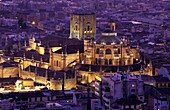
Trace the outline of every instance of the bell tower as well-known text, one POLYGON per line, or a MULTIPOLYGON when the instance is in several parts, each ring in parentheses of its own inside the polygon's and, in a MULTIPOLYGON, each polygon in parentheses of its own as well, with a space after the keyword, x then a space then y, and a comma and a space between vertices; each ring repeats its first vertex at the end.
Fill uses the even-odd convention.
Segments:
POLYGON ((71 18, 70 21, 70 38, 85 39, 94 39, 96 35, 96 17, 94 13, 89 13, 91 14, 72 14, 70 18, 71 18))

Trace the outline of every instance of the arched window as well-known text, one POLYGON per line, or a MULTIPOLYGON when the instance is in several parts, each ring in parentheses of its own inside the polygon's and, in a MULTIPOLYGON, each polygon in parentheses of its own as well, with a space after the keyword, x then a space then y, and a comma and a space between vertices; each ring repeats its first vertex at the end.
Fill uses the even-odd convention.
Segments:
POLYGON ((58 66, 58 59, 56 62, 56 66, 58 66))
POLYGON ((108 65, 108 59, 105 59, 105 65, 108 65))
POLYGON ((90 31, 90 25, 87 26, 87 31, 90 31))
POLYGON ((110 49, 106 49, 106 54, 111 54, 111 50, 110 49))
POLYGON ((112 59, 109 59, 109 64, 112 65, 112 59))
POLYGON ((76 24, 75 30, 77 31, 78 30, 78 26, 76 24))
POLYGON ((99 48, 97 48, 96 51, 97 54, 99 54, 99 48))
POLYGON ((101 59, 98 59, 98 63, 101 64, 101 59))
POLYGON ((118 48, 118 54, 120 54, 120 48, 118 48))
POLYGON ((98 59, 96 57, 95 61, 98 66, 98 59))

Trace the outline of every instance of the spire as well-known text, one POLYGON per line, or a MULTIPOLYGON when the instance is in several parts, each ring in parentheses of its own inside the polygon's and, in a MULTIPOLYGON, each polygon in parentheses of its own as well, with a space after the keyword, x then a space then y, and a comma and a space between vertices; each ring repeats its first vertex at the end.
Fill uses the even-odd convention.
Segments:
POLYGON ((24 42, 24 45, 26 48, 27 44, 26 39, 24 42))
POLYGON ((46 72, 45 75, 47 81, 48 79, 48 68, 46 68, 46 72))
POLYGON ((64 93, 65 81, 66 75, 65 71, 63 74, 62 83, 62 92, 64 93))
POLYGON ((36 77, 38 73, 37 72, 37 64, 36 62, 35 71, 35 80, 36 82, 36 77))

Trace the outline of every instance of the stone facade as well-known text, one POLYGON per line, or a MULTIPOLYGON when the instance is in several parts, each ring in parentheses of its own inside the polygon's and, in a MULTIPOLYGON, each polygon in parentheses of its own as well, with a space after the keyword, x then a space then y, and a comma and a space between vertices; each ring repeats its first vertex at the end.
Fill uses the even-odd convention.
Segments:
POLYGON ((4 67, 0 66, 0 78, 5 78, 14 77, 18 77, 19 75, 18 66, 14 67, 4 67))
POLYGON ((94 39, 96 35, 96 18, 95 14, 73 14, 71 15, 70 28, 70 38, 85 39, 94 39))
POLYGON ((91 40, 84 40, 84 45, 85 63, 87 64, 91 64, 108 65, 118 65, 116 66, 123 65, 131 65, 138 61, 140 58, 139 52, 139 48, 138 47, 132 48, 128 43, 128 42, 123 39, 119 38, 115 32, 110 31, 108 32, 103 32, 100 38, 96 39, 94 42, 91 40))

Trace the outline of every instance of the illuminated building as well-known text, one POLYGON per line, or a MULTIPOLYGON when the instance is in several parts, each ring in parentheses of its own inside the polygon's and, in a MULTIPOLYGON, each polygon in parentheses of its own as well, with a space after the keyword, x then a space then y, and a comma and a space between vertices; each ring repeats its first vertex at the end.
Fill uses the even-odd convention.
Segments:
POLYGON ((69 90, 73 88, 76 88, 76 77, 74 71, 70 70, 64 71, 63 70, 59 71, 55 71, 48 69, 41 68, 33 66, 30 66, 26 68, 19 74, 21 74, 21 78, 26 79, 30 78, 34 80, 34 81, 39 83, 42 84, 46 85, 49 89, 56 90, 61 90, 66 89, 64 90, 69 90))
MULTIPOLYGON (((29 40, 29 46, 22 47, 26 50, 19 52, 15 54, 14 61, 19 62, 19 66, 21 69, 20 74, 27 68, 31 66, 54 71, 66 70, 71 67, 72 69, 76 69, 76 74, 79 78, 78 80, 83 84, 87 83, 91 83, 98 77, 99 80, 102 75, 107 75, 111 72, 116 73, 114 72, 122 71, 131 72, 135 74, 139 74, 143 68, 143 63, 140 58, 139 51, 139 47, 136 45, 130 45, 128 38, 120 36, 118 36, 115 30, 116 23, 111 23, 111 29, 106 29, 101 35, 101 36, 96 38, 96 22, 95 15, 91 14, 83 15, 85 14, 78 14, 74 15, 71 15, 70 28, 70 38, 72 39, 58 37, 54 36, 50 36, 37 40, 33 37, 33 34, 29 40)), ((45 76, 42 76, 36 80, 34 76, 33 78, 28 71, 25 78, 30 78, 36 81, 40 83, 47 84, 45 76)), ((51 83, 51 88, 59 90, 54 83, 51 83)), ((76 87, 76 83, 72 83, 74 84, 69 89, 76 87)), ((75 77, 72 77, 72 80, 75 80, 75 77)), ((52 80, 51 76, 48 81, 52 80)), ((148 70, 151 71, 152 69, 148 70)), ((22 74, 19 75, 22 76, 22 74)), ((65 81, 68 82, 70 81, 65 81)))
POLYGON ((139 52, 139 48, 137 45, 133 46, 129 44, 128 38, 125 38, 117 35, 117 34, 115 31, 115 23, 114 25, 112 24, 113 27, 111 28, 114 30, 108 30, 110 29, 105 30, 101 35, 101 36, 93 40, 84 40, 84 56, 82 61, 76 65, 76 69, 78 70, 79 75, 82 79, 81 82, 84 83, 90 83, 94 81, 97 76, 108 75, 109 75, 110 72, 116 72, 121 71, 132 72, 136 74, 139 74, 143 68, 143 64, 140 58, 139 52))
POLYGON ((143 80, 141 79, 141 75, 138 76, 138 77, 134 75, 129 73, 124 72, 122 73, 115 73, 112 77, 112 73, 110 73, 110 76, 102 76, 101 78, 101 82, 95 82, 95 93, 98 97, 102 97, 102 99, 106 108, 109 109, 113 108, 117 106, 117 109, 141 109, 142 102, 144 101, 144 92, 143 88, 144 84, 143 80))
POLYGON ((95 14, 73 14, 71 15, 70 26, 70 38, 85 39, 94 39, 96 35, 96 18, 95 14))

